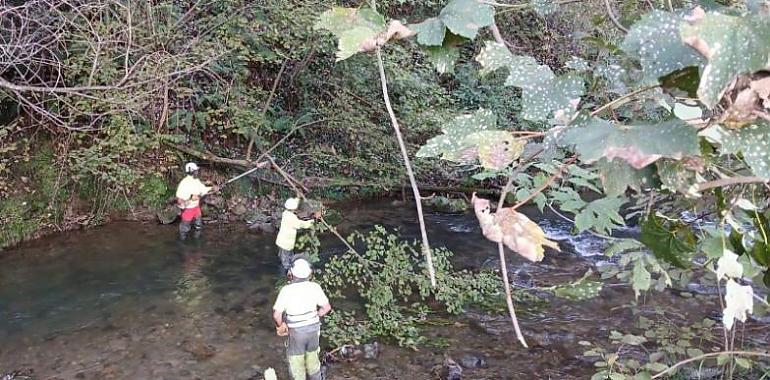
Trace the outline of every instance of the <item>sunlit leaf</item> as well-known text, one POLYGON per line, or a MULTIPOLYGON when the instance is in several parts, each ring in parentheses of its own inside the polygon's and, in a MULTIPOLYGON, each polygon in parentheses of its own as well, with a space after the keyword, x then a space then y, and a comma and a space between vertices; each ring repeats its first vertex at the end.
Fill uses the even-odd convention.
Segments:
POLYGON ((641 260, 637 260, 634 265, 632 271, 631 284, 637 298, 641 293, 641 292, 649 290, 652 283, 651 278, 651 274, 647 270, 641 260))
POLYGON ((673 120, 651 125, 646 124, 627 126, 617 126, 605 120, 593 117, 580 120, 564 134, 561 141, 562 145, 573 146, 583 162, 590 162, 598 160, 603 157, 608 159, 619 158, 627 162, 636 169, 640 169, 663 157, 678 159, 688 155, 700 155, 700 149, 699 140, 696 129, 679 120, 673 120))
POLYGON ((720 280, 726 276, 730 278, 740 278, 743 274, 743 269, 742 265, 738 261, 738 255, 728 249, 725 249, 721 258, 717 262, 717 278, 720 280))
POLYGON ((740 285, 731 279, 728 279, 726 284, 725 301, 725 307, 723 311, 723 322, 725 329, 730 330, 733 325, 735 320, 739 320, 745 322, 748 314, 752 313, 753 309, 753 290, 751 286, 744 286, 740 285))
POLYGON ((384 17, 373 10, 369 8, 350 8, 335 7, 322 13, 318 21, 315 25, 315 29, 324 29, 329 31, 335 35, 338 39, 338 45, 337 60, 339 61, 348 58, 361 50, 367 41, 373 39, 380 33, 384 31, 386 24, 384 17))
POLYGON ((497 117, 491 110, 480 109, 473 114, 462 115, 454 118, 452 121, 442 126, 442 130, 443 134, 430 139, 426 144, 419 149, 416 155, 418 157, 439 157, 449 161, 460 162, 464 162, 469 161, 462 156, 468 149, 473 147, 465 143, 465 137, 476 132, 492 130, 496 127, 497 117))
POLYGON ((458 47, 449 47, 439 46, 437 47, 429 47, 425 49, 429 60, 431 61, 438 72, 442 74, 450 73, 454 72, 454 66, 460 55, 458 47))
POLYGON ((653 10, 631 27, 621 47, 625 52, 640 61, 647 81, 653 83, 657 82, 658 78, 677 70, 690 66, 697 66, 703 63, 703 58, 690 47, 683 43, 680 36, 680 25, 684 19, 674 13, 657 10, 653 10))
POLYGON ((477 147, 478 156, 482 166, 487 169, 496 170, 500 170, 506 167, 520 156, 523 151, 525 141, 514 139, 510 133, 505 131, 483 131, 473 133, 469 135, 464 139, 465 143, 477 147))
POLYGON ((764 16, 756 15, 733 16, 712 12, 704 13, 699 9, 695 9, 690 18, 693 22, 682 26, 681 35, 684 41, 708 59, 708 63, 703 71, 698 91, 698 95, 701 101, 711 108, 718 103, 732 80, 740 74, 756 72, 767 68, 770 55, 770 24, 764 16))
POLYGON ((489 200, 477 197, 473 193, 472 203, 483 234, 486 238, 494 242, 502 242, 510 249, 529 260, 534 262, 541 261, 544 256, 544 245, 556 250, 560 250, 557 243, 548 239, 542 229, 523 214, 517 212, 510 208, 501 208, 492 214, 489 200))

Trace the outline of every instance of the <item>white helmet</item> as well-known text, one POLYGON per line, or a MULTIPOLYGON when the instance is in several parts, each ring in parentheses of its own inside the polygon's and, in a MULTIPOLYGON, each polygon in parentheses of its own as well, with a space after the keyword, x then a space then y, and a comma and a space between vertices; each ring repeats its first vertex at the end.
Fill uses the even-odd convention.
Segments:
POLYGON ((190 162, 185 165, 185 172, 187 173, 191 173, 195 171, 199 170, 199 168, 197 164, 193 162, 190 162))
POLYGON ((310 264, 307 260, 301 258, 294 261, 290 270, 293 277, 301 279, 305 279, 311 276, 312 270, 310 264))
POLYGON ((295 210, 298 208, 299 204, 299 199, 297 198, 290 198, 286 200, 285 204, 285 208, 289 210, 295 210))

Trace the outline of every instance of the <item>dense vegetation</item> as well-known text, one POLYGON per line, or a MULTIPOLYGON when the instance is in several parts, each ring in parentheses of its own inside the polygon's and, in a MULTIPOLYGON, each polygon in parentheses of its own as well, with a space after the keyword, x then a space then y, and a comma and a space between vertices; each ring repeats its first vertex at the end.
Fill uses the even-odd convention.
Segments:
MULTIPOLYGON (((590 231, 616 240, 607 253, 619 265, 603 269, 602 278, 628 282, 639 297, 650 291, 685 286, 694 280, 724 290, 723 337, 708 340, 719 348, 686 342, 668 350, 671 334, 691 336, 714 325, 710 319, 678 332, 662 331, 649 316, 640 316, 640 328, 651 332, 644 336, 614 331, 610 338, 618 352, 586 343, 588 355, 599 357, 597 378, 646 379, 686 358, 724 369, 729 377, 738 370, 759 371, 748 359, 768 354, 742 352, 734 326, 769 306, 759 289, 770 282, 768 183, 770 176, 770 78, 770 18, 767 2, 653 1, 528 2, 501 4, 471 0, 352 3, 200 1, 183 5, 162 1, 140 5, 116 0, 67 3, 37 0, 2 9, 3 39, 10 42, 0 56, 0 100, 4 108, 0 165, 2 247, 42 229, 100 222, 105 215, 164 204, 183 161, 192 157, 215 165, 214 181, 233 170, 247 169, 267 157, 324 198, 357 191, 384 191, 412 184, 419 206, 421 185, 503 189, 497 210, 478 197, 472 201, 485 236, 498 244, 502 258, 506 248, 537 262, 551 243, 539 227, 515 209, 531 202, 573 221, 577 232, 590 231), (639 240, 611 238, 613 231, 635 220, 642 227, 639 240), (622 356, 628 346, 645 348, 646 358, 622 356), (413 159, 416 179, 408 175, 412 169, 400 154, 413 159), (404 132, 403 146, 392 136, 404 132)), ((287 191, 281 177, 268 169, 258 174, 259 187, 228 188, 230 200, 287 191)), ((423 233, 422 250, 430 279, 446 288, 446 252, 432 252, 423 233)), ((409 246, 390 241, 387 249, 367 250, 362 267, 382 259, 383 251, 398 254, 407 271, 409 246)), ((388 318, 406 318, 397 305, 392 316, 368 312, 370 332, 388 336, 388 318)), ((584 281, 571 286, 578 299, 599 292, 594 282, 584 281)), ((428 286, 418 282, 404 287, 408 293, 428 286)), ((360 295, 375 303, 383 299, 366 293, 360 295)), ((510 292, 503 259, 504 288, 510 292)), ((360 239, 388 239, 374 234, 360 239)))

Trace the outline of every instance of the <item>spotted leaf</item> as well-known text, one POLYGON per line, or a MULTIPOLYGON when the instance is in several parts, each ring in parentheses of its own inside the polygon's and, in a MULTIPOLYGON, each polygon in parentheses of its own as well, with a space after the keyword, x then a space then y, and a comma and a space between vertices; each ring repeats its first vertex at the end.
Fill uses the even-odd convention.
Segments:
POLYGON ((476 147, 480 162, 484 168, 494 170, 500 170, 504 168, 521 156, 525 145, 525 141, 513 138, 510 132, 504 131, 483 131, 468 135, 465 139, 466 144, 476 147))
POLYGON ((761 123, 755 123, 740 129, 733 130, 727 129, 717 126, 711 127, 703 131, 703 134, 713 141, 721 144, 721 154, 742 154, 744 159, 757 177, 770 178, 770 123, 764 122, 761 123))
POLYGON ((681 35, 684 41, 705 56, 708 62, 703 71, 698 89, 698 97, 705 105, 712 107, 718 103, 729 85, 739 74, 750 73, 768 68, 768 58, 770 58, 770 24, 765 16, 757 15, 734 16, 713 12, 705 13, 697 7, 690 17, 692 23, 682 25, 681 35))
POLYGON ((494 8, 477 0, 452 0, 440 11, 439 18, 449 30, 458 35, 471 39, 475 38, 479 29, 491 25, 494 21, 494 8))
POLYGON ((689 66, 700 66, 703 62, 703 58, 689 46, 683 43, 680 34, 680 28, 683 18, 673 13, 655 10, 646 15, 631 27, 621 47, 627 54, 638 59, 642 65, 645 79, 649 82, 655 83, 662 76, 689 66))
POLYGON ((582 279, 573 283, 558 285, 554 288, 554 295, 558 297, 567 299, 573 301, 582 301, 598 297, 603 285, 603 282, 593 281, 589 281, 582 279))
POLYGON ((476 59, 482 66, 482 75, 503 68, 508 69, 509 74, 504 84, 508 86, 514 86, 522 89, 522 104, 523 108, 522 117, 527 120, 538 121, 543 121, 551 117, 562 120, 567 120, 572 117, 584 92, 584 82, 581 76, 570 74, 557 77, 547 65, 540 65, 533 57, 513 55, 504 45, 494 42, 488 41, 476 59))
POLYGON ((418 150, 417 157, 438 157, 455 162, 465 162, 469 160, 463 155, 473 146, 464 141, 467 136, 476 132, 495 130, 497 119, 496 115, 489 110, 480 109, 473 114, 462 115, 455 118, 450 122, 441 127, 443 134, 430 139, 427 143, 418 150))
POLYGON ((603 157, 609 160, 616 158, 622 159, 636 169, 640 169, 654 162, 663 157, 678 159, 688 155, 700 155, 699 141, 696 129, 679 120, 673 120, 651 125, 617 126, 603 119, 590 117, 578 120, 574 126, 565 132, 561 140, 561 144, 567 146, 573 146, 584 162, 593 162, 603 157))
POLYGON ((628 188, 638 191, 653 186, 654 182, 654 173, 651 168, 635 169, 623 160, 619 159, 608 160, 606 159, 600 159, 596 165, 599 171, 599 175, 605 195, 611 197, 619 196, 624 194, 628 188))
POLYGON ((530 4, 538 15, 542 16, 546 16, 553 13, 557 10, 556 4, 551 0, 530 0, 530 4))

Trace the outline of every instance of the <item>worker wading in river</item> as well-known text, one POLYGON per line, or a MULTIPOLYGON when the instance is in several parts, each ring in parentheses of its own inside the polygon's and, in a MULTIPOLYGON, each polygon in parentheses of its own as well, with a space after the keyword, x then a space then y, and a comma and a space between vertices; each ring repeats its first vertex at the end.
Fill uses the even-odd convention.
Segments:
POLYGON ((287 355, 290 373, 293 380, 321 380, 321 365, 319 357, 320 319, 332 310, 328 299, 320 285, 309 280, 313 272, 308 261, 304 259, 296 259, 288 273, 290 283, 281 288, 273 308, 273 317, 276 327, 276 331, 279 336, 288 336, 287 349, 287 355))
MULTIPOLYGON (((310 228, 314 224, 314 220, 301 220, 295 213, 299 206, 300 199, 296 198, 289 198, 285 203, 285 209, 282 214, 281 218, 280 227, 276 240, 276 244, 279 249, 278 255, 284 272, 290 268, 295 258, 293 252, 296 240, 297 232, 300 229, 305 229, 310 228)), ((320 217, 320 211, 313 214, 316 218, 320 217)))
POLYGON ((185 171, 187 175, 179 184, 176 191, 177 204, 181 211, 181 221, 179 227, 179 233, 180 239, 184 240, 191 229, 195 229, 196 237, 203 225, 200 204, 201 198, 209 193, 218 191, 217 186, 209 187, 203 184, 199 178, 200 169, 196 163, 190 162, 185 165, 185 171))

